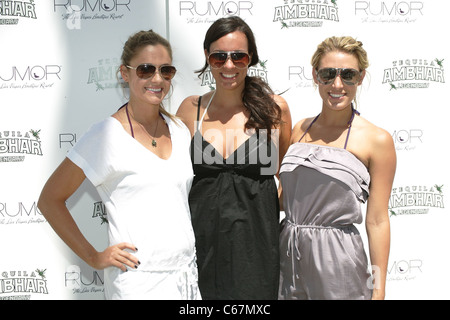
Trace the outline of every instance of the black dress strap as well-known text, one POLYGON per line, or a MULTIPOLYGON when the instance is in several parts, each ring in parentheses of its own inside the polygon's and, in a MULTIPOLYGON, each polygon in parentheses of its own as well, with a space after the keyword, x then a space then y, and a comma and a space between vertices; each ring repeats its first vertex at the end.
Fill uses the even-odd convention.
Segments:
POLYGON ((199 128, 199 120, 200 108, 202 97, 203 96, 199 96, 198 104, 197 109, 197 132, 199 128))
POLYGON ((117 111, 118 111, 128 105, 128 102, 127 102, 121 106, 117 111))
POLYGON ((199 96, 197 112, 197 121, 199 121, 200 108, 202 96, 199 96))

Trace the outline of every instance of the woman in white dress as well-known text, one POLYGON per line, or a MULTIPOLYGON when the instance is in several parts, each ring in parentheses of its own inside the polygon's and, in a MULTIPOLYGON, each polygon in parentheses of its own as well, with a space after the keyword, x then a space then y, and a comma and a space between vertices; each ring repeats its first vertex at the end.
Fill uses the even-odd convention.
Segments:
POLYGON ((138 32, 130 37, 124 46, 120 70, 122 77, 129 85, 130 100, 111 116, 93 125, 74 147, 49 179, 42 191, 38 204, 39 208, 54 230, 77 255, 93 268, 105 270, 105 299, 199 299, 195 250, 195 240, 191 224, 188 197, 192 182, 193 174, 189 155, 190 133, 186 127, 162 108, 162 101, 170 89, 172 79, 177 70, 172 65, 172 52, 169 42, 151 30, 138 32), (77 190, 86 177, 96 188, 107 210, 109 245, 103 252, 98 252, 81 233, 65 204, 66 200, 77 190))

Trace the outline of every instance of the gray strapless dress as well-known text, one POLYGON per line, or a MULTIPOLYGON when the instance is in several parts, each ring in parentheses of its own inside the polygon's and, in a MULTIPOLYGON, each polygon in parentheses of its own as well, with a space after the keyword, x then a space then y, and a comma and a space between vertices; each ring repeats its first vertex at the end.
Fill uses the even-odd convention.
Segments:
POLYGON ((371 285, 372 281, 367 258, 359 232, 353 224, 362 222, 361 203, 365 203, 369 194, 370 175, 364 164, 351 153, 345 149, 305 143, 296 143, 291 145, 284 158, 280 170, 280 178, 283 189, 283 201, 286 217, 281 223, 280 246, 280 278, 279 299, 370 299, 372 295, 371 285))

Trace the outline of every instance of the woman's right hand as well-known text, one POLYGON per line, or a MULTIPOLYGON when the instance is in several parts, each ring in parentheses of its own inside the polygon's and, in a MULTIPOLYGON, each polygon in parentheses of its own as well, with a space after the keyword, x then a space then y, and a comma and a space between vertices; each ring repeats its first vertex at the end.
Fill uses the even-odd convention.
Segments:
POLYGON ((127 266, 133 269, 137 269, 140 264, 140 262, 134 255, 127 251, 127 249, 133 252, 137 252, 137 248, 129 243, 121 243, 114 245, 107 248, 102 252, 98 252, 93 259, 91 266, 96 269, 100 269, 101 270, 111 266, 119 268, 123 271, 127 271, 127 266))
POLYGON ((109 247, 102 252, 98 252, 87 240, 81 232, 66 206, 66 201, 79 187, 86 177, 83 171, 70 160, 66 157, 46 183, 41 193, 38 203, 38 207, 48 222, 65 243, 82 259, 92 267, 100 270, 112 266, 116 267, 124 271, 129 267, 135 269, 141 264, 136 257, 127 251, 136 252, 137 248, 133 245, 128 243, 120 243, 109 247))

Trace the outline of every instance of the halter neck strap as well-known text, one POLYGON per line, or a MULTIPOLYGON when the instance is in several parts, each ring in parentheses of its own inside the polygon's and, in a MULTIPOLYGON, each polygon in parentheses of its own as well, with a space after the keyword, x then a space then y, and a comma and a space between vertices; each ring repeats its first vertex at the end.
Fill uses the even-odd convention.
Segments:
MULTIPOLYGON (((355 115, 355 114, 359 115, 361 113, 354 109, 353 104, 352 106, 352 114, 350 119, 348 122, 348 130, 345 143, 344 145, 344 149, 348 148, 347 147, 348 142, 352 125, 355 115)), ((301 137, 298 141, 299 142, 303 139, 306 134, 310 129, 311 127, 316 121, 320 115, 320 112, 313 120, 305 131, 301 137)))
POLYGON ((134 134, 133 127, 131 123, 131 122, 128 110, 128 102, 125 106, 126 113, 130 128, 132 137, 134 138, 134 134))
POLYGON ((352 114, 351 118, 348 123, 348 130, 346 139, 344 147, 345 150, 347 147, 348 140, 349 138, 352 125, 355 115, 356 114, 361 114, 358 111, 353 108, 353 104, 352 107, 352 114))
MULTIPOLYGON (((197 130, 200 130, 201 132, 201 126, 204 118, 209 107, 210 106, 216 92, 217 91, 214 91, 206 107, 200 120, 197 125, 197 130)), ((200 105, 197 107, 199 108, 198 111, 200 109, 200 105)))

